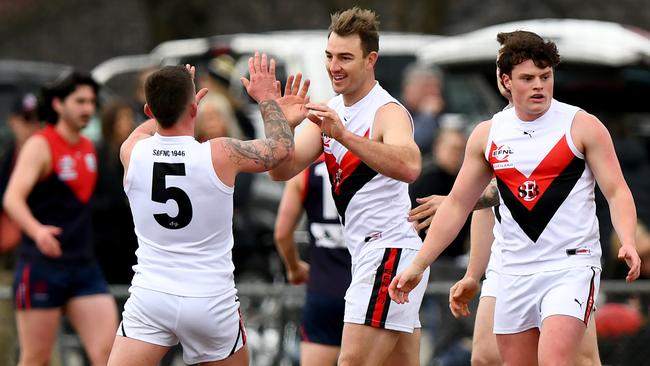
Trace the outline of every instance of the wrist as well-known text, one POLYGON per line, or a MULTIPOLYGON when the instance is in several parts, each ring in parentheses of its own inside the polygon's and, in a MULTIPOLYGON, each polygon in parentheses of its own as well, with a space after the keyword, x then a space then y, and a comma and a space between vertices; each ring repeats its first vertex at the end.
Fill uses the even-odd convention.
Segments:
POLYGON ((423 259, 418 255, 414 258, 414 259, 411 264, 412 268, 416 270, 419 273, 423 273, 429 266, 429 264, 423 259))

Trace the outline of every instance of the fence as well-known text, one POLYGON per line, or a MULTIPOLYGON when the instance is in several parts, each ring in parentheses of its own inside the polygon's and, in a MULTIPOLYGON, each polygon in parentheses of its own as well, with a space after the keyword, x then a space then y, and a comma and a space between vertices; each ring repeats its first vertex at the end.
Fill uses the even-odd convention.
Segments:
MULTIPOLYGON (((289 366, 298 365, 299 351, 299 327, 304 296, 304 287, 281 284, 253 283, 239 283, 238 290, 242 311, 245 319, 252 366, 289 366)), ((433 365, 468 365, 469 361, 473 319, 455 320, 449 316, 447 305, 448 290, 453 283, 448 281, 440 282, 435 281, 428 284, 421 312, 422 325, 421 362, 422 366, 433 365)), ((599 337, 599 346, 603 365, 642 365, 650 362, 647 344, 650 339, 649 330, 643 329, 635 336, 611 337, 599 337)), ((643 309, 643 314, 647 315, 650 302, 650 280, 628 284, 623 281, 603 280, 601 284, 599 304, 605 301, 619 301, 632 297, 637 298, 643 309)), ((60 359, 53 362, 62 366, 80 366, 88 364, 77 337, 67 325, 62 325, 58 348, 60 359)), ((173 349, 162 362, 163 366, 184 365, 178 349, 173 349)), ((121 307, 128 296, 128 286, 113 286, 111 289, 121 307)), ((6 301, 11 299, 11 290, 6 287, 0 287, 0 300, 6 301)))

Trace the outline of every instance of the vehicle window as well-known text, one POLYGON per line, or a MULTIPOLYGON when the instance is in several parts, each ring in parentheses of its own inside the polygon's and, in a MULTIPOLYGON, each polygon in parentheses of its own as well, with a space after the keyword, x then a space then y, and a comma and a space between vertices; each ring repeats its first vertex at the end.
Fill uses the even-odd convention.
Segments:
POLYGON ((381 86, 393 96, 399 99, 401 94, 403 72, 406 67, 415 61, 415 56, 411 54, 407 55, 386 55, 380 54, 380 55, 375 66, 375 75, 381 86))

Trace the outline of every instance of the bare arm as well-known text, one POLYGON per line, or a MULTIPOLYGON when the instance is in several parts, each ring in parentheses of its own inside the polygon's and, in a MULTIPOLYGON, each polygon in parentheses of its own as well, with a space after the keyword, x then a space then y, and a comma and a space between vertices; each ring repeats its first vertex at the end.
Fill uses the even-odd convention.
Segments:
POLYGON ((124 168, 124 175, 126 178, 131 153, 134 146, 139 140, 149 137, 153 136, 157 130, 157 122, 153 119, 149 119, 140 125, 135 129, 131 133, 127 139, 123 142, 120 148, 120 159, 124 168))
POLYGON ((305 282, 308 278, 309 265, 300 258, 294 238, 294 232, 302 214, 303 210, 301 199, 302 193, 304 190, 303 175, 298 175, 287 182, 280 203, 276 220, 274 234, 276 248, 286 268, 288 281, 293 284, 299 284, 305 282))
POLYGON ((371 168, 383 175, 402 181, 411 183, 417 179, 421 170, 421 157, 420 152, 412 136, 411 122, 405 110, 400 106, 394 103, 387 104, 378 109, 373 125, 373 133, 372 140, 355 134, 346 129, 335 111, 323 103, 311 103, 306 106, 312 111, 309 117, 312 122, 317 123, 325 134, 335 139, 347 148, 371 168))
POLYGON ((609 205, 613 226, 622 243, 619 252, 619 259, 624 259, 630 268, 626 280, 630 282, 638 278, 640 269, 640 259, 636 250, 635 235, 637 224, 636 210, 633 198, 623 176, 609 133, 603 124, 595 117, 581 111, 576 114, 571 131, 577 148, 584 152, 586 162, 592 171, 600 189, 609 205))
POLYGON ((425 269, 430 265, 458 234, 481 194, 491 179, 493 173, 484 156, 484 148, 486 144, 490 126, 490 121, 479 124, 473 132, 468 141, 463 164, 450 194, 443 202, 433 219, 423 244, 412 264, 403 272, 397 275, 392 281, 389 289, 391 298, 400 304, 408 300, 408 294, 419 282, 425 269))
POLYGON ((260 101, 260 108, 264 122, 266 138, 246 141, 230 138, 219 138, 211 140, 213 155, 213 163, 220 178, 225 184, 233 185, 236 174, 240 172, 260 172, 267 171, 277 166, 284 160, 294 154, 294 147, 293 132, 277 102, 273 100, 260 101))
MULTIPOLYGON (((420 204, 409 212, 408 222, 409 221, 418 223, 414 226, 419 233, 423 229, 428 229, 428 228, 435 213, 446 196, 434 195, 424 197, 415 199, 420 204)), ((496 179, 493 179, 485 189, 474 207, 474 211, 492 207, 493 207, 499 204, 499 200, 498 189, 496 185, 496 179)))
POLYGON ((471 225, 470 244, 471 245, 469 262, 465 276, 450 288, 449 305, 453 315, 457 318, 470 315, 469 307, 469 303, 476 295, 480 288, 479 283, 481 278, 485 272, 490 258, 491 248, 494 237, 492 233, 492 229, 494 225, 494 216, 490 208, 484 208, 473 213, 471 225))
POLYGON ((491 251, 491 247, 494 240, 493 229, 495 222, 494 215, 491 208, 486 208, 474 212, 471 223, 470 234, 470 254, 468 266, 466 272, 465 277, 470 277, 478 281, 485 273, 489 260, 491 251))
POLYGON ((27 203, 27 198, 38 181, 46 176, 51 168, 51 159, 50 150, 46 140, 40 136, 33 136, 28 139, 20 152, 15 166, 10 178, 3 200, 4 209, 28 236, 33 239, 41 252, 46 256, 57 257, 61 255, 60 242, 54 237, 61 233, 61 229, 53 226, 44 225, 35 218, 27 203))

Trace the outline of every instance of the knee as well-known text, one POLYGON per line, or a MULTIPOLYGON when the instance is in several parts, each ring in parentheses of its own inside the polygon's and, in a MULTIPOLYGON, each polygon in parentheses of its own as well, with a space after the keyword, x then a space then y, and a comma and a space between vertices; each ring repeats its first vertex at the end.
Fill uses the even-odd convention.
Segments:
POLYGON ((21 352, 19 359, 18 366, 48 366, 50 363, 50 354, 35 354, 27 355, 21 352))
POLYGON ((92 366, 99 365, 107 365, 111 349, 111 343, 107 344, 95 345, 91 347, 86 347, 87 356, 92 366))
POLYGON ((361 357, 359 353, 343 352, 339 355, 337 366, 356 366, 363 365, 364 361, 362 357, 361 357))
POLYGON ((473 352, 471 358, 471 366, 498 366, 502 364, 499 357, 490 353, 480 352, 473 352))

